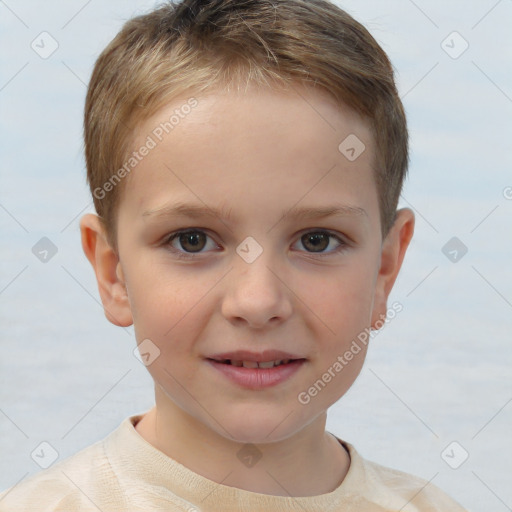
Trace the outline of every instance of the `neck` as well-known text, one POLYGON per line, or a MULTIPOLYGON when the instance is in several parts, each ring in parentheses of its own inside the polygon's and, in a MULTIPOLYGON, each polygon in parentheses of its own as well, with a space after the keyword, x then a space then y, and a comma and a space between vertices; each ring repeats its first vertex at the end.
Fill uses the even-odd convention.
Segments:
POLYGON ((144 439, 166 455, 203 477, 221 484, 257 493, 279 496, 315 496, 331 492, 341 484, 349 468, 350 458, 343 446, 330 434, 325 431, 326 413, 321 415, 303 429, 286 439, 266 444, 247 444, 226 438, 186 413, 156 390, 156 405, 136 424, 136 430, 144 439))

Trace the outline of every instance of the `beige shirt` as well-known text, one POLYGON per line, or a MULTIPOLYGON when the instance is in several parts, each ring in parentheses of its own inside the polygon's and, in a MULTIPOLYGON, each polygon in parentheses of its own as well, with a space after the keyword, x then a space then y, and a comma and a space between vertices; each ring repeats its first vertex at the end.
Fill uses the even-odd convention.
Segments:
POLYGON ((173 512, 241 512, 328 512, 390 512, 464 512, 463 508, 436 487, 417 477, 364 460, 351 445, 338 439, 349 452, 351 459, 349 470, 341 485, 330 493, 308 497, 289 497, 265 495, 219 484, 192 471, 153 447, 134 429, 142 414, 125 418, 121 425, 104 439, 36 474, 0 494, 0 512, 47 512, 51 511, 112 512, 116 511, 173 512))

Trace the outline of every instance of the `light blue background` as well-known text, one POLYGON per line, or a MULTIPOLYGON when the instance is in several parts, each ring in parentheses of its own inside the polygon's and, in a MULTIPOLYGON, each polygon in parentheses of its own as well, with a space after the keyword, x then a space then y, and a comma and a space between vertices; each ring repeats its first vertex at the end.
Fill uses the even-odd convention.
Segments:
MULTIPOLYGON (((512 70, 512 1, 348 0, 340 4, 367 27, 387 51, 396 68, 399 87, 408 116, 411 136, 411 167, 400 205, 414 207, 417 217, 416 233, 390 301, 401 301, 405 309, 372 341, 365 369, 348 394, 329 410, 328 430, 354 444, 365 458, 421 476, 441 487, 472 511, 508 511, 512 506, 512 428, 512 348, 512 199, 512 188, 512 70), (449 468, 440 453, 454 440, 469 452, 469 459, 457 470, 449 468), (455 30, 470 44, 468 50, 453 60, 440 45, 455 30), (468 247, 468 254, 453 264, 440 249, 455 235, 468 247)), ((77 219, 92 208, 86 185, 81 134, 84 97, 94 60, 127 18, 154 7, 154 1, 9 1, 0 3, 0 145, 1 151, 0 226, 2 239, 0 285, 0 490, 40 470, 29 455, 43 440, 52 444, 63 458, 109 434, 126 416, 148 410, 154 402, 150 375, 132 354, 135 344, 132 328, 122 329, 107 323, 101 307, 94 274, 81 250, 77 219), (44 30, 57 40, 60 48, 48 59, 39 58, 30 43, 44 30), (49 263, 41 263, 30 250, 45 235, 59 248, 49 263)))

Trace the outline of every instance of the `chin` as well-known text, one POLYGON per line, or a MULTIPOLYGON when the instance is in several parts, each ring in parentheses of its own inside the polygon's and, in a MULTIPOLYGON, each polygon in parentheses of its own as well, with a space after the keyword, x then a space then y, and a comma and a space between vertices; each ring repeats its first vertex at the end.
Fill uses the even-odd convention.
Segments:
POLYGON ((230 430, 231 437, 223 433, 224 436, 231 441, 243 444, 251 444, 260 445, 278 442, 286 438, 288 436, 280 436, 268 435, 268 432, 273 428, 268 428, 267 430, 255 428, 254 426, 250 429, 243 427, 239 430, 230 430))
POLYGON ((228 440, 244 444, 267 444, 281 441, 291 436, 295 431, 300 430, 300 426, 290 425, 289 422, 282 422, 286 415, 271 415, 264 417, 260 414, 254 415, 247 414, 241 415, 237 418, 230 418, 225 416, 222 425, 225 429, 215 426, 218 433, 228 440))

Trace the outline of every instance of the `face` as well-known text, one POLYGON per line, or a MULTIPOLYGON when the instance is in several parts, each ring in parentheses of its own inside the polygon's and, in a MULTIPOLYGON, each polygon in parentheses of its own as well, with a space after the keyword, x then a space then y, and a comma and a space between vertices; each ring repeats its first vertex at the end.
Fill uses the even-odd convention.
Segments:
POLYGON ((381 271, 382 242, 376 185, 373 174, 374 146, 367 123, 348 108, 338 108, 320 92, 297 87, 295 92, 252 90, 244 95, 218 93, 197 97, 197 104, 182 115, 169 133, 157 129, 188 101, 174 101, 140 126, 134 146, 139 149, 150 137, 157 143, 139 162, 125 183, 118 215, 119 276, 126 286, 129 314, 134 324, 138 344, 144 342, 159 356, 147 367, 163 397, 159 407, 177 407, 197 422, 227 438, 243 442, 273 442, 293 435, 320 416, 347 391, 361 370, 366 350, 365 346, 338 372, 332 367, 366 328, 386 310, 381 271), (300 361, 282 365, 288 370, 251 369, 249 373, 265 372, 266 377, 229 378, 246 370, 211 360, 241 350, 250 354, 234 355, 232 360, 261 356, 273 349, 300 361), (337 148, 349 135, 356 136, 366 147, 354 161, 337 148), (307 392, 331 368, 331 379, 314 394, 307 392))

